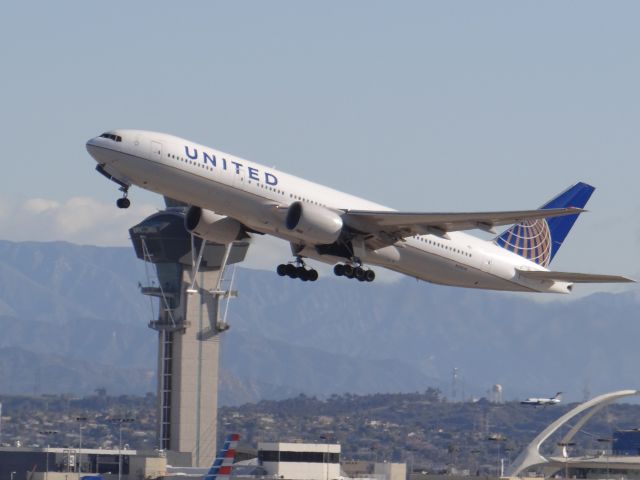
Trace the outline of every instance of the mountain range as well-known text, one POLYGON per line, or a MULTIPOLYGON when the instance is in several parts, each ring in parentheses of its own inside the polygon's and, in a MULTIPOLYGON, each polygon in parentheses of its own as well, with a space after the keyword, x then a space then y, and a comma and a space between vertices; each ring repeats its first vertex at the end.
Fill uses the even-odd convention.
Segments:
MULTIPOLYGON (((282 399, 303 393, 323 397, 336 393, 412 392, 435 387, 454 400, 483 396, 498 383, 506 400, 527 396, 547 396, 563 390, 569 399, 580 400, 585 395, 638 386, 636 340, 639 336, 640 290, 636 287, 623 293, 601 293, 574 299, 560 298, 542 303, 533 295, 478 291, 432 285, 406 278, 392 283, 360 283, 328 275, 310 284, 279 277, 273 272, 238 268, 236 275, 239 297, 231 302, 227 320, 232 328, 222 338, 220 403, 230 405, 262 399, 282 399)), ((82 246, 61 242, 0 242, 0 394, 61 393, 85 394, 97 388, 106 388, 111 394, 155 392, 156 336, 146 325, 154 314, 148 298, 139 294, 138 283, 147 284, 155 271, 136 258, 132 248, 82 246)))

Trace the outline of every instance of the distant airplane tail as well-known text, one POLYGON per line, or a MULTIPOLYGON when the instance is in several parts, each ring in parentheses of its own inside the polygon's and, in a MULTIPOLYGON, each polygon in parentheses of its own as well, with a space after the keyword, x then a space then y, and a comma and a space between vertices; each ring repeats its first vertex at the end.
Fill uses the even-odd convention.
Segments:
POLYGON ((203 478, 203 480, 229 480, 232 472, 232 467, 236 453, 237 444, 240 437, 239 434, 228 434, 223 445, 207 474, 203 478))
POLYGON ((563 399, 562 398, 562 396, 563 392, 557 392, 555 396, 552 398, 559 400, 563 399))
MULTIPOLYGON (((506 249, 545 267, 550 264, 578 217, 578 213, 544 219, 527 220, 510 228, 493 240, 496 244, 506 249)), ((544 205, 540 209, 562 208, 573 207, 582 209, 586 204, 595 188, 583 182, 579 182, 555 197, 544 205)))

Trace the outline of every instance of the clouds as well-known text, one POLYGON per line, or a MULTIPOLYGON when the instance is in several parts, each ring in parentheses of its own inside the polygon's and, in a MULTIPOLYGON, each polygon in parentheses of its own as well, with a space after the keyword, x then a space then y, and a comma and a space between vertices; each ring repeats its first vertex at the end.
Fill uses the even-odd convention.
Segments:
POLYGON ((48 210, 53 210, 60 207, 60 203, 55 201, 39 198, 34 198, 26 201, 23 206, 23 209, 28 212, 34 214, 40 214, 48 210))
POLYGON ((133 204, 131 208, 124 210, 117 209, 113 203, 102 203, 89 197, 73 197, 63 202, 42 198, 31 198, 21 202, 0 199, 0 229, 3 239, 15 241, 66 241, 78 244, 88 244, 102 246, 129 246, 128 229, 158 209, 154 205, 148 204, 133 204))

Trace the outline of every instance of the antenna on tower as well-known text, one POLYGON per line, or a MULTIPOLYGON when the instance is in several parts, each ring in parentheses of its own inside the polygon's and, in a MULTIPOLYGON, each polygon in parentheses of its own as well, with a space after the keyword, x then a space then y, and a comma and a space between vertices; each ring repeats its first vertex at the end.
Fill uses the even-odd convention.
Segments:
POLYGON ((591 399, 590 378, 588 375, 585 379, 583 389, 583 402, 585 402, 591 399))
POLYGON ((458 391, 459 369, 460 368, 454 367, 452 371, 452 378, 451 397, 451 401, 454 402, 457 400, 458 391))

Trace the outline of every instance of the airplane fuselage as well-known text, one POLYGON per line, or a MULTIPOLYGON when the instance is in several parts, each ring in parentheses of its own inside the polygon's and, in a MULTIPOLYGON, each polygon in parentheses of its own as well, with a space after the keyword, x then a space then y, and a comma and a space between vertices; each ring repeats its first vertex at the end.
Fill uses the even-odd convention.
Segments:
MULTIPOLYGON (((390 208, 285 173, 172 135, 140 130, 112 130, 113 138, 97 137, 87 141, 87 149, 104 171, 123 184, 134 185, 235 219, 251 230, 275 236, 298 246, 297 254, 331 264, 345 259, 331 252, 319 253, 314 245, 306 243, 303 237, 284 226, 287 209, 293 202, 302 202, 340 213, 346 210, 361 210, 394 211, 390 208)), ((541 266, 483 239, 461 232, 451 232, 444 236, 430 234, 412 236, 376 250, 369 249, 363 244, 353 243, 354 252, 363 263, 380 266, 433 283, 483 289, 569 293, 572 283, 525 278, 516 270, 545 270, 541 266)))
POLYGON ((545 406, 554 405, 560 403, 560 399, 554 398, 530 398, 520 402, 521 404, 526 405, 541 406, 545 406))

